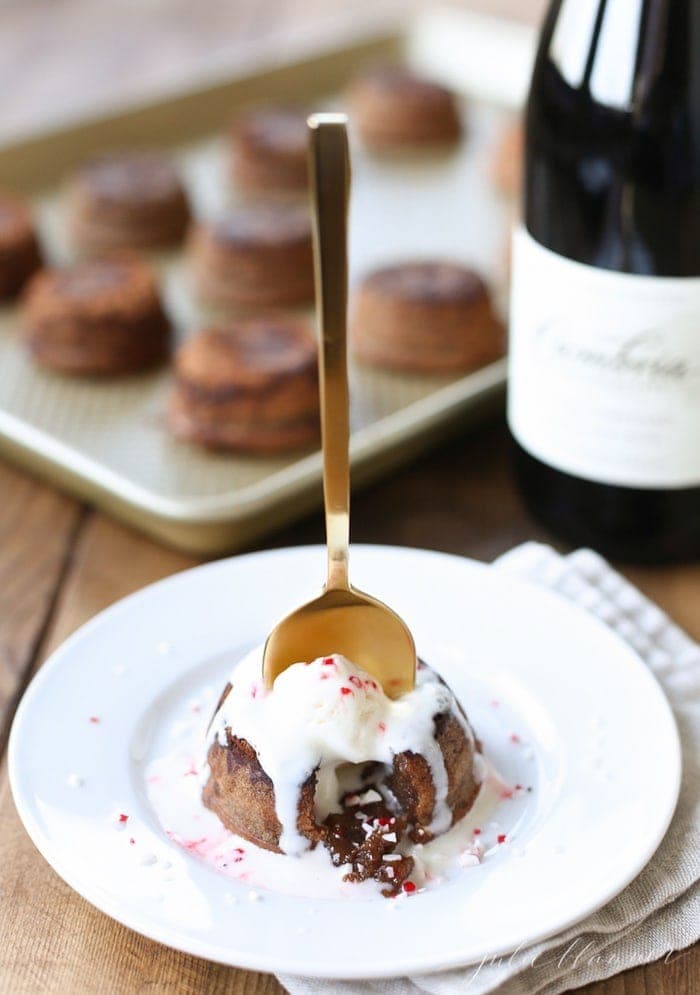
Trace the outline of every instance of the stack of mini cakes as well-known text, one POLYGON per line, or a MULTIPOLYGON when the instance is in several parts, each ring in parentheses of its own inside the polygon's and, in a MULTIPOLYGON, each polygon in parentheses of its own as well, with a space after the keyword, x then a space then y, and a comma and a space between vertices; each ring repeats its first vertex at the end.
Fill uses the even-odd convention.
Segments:
MULTIPOLYGON (((177 168, 167 156, 151 150, 120 151, 92 158, 74 170, 66 189, 67 227, 76 262, 68 267, 41 270, 41 252, 29 208, 18 198, 0 195, 0 300, 24 296, 23 338, 33 359, 46 370, 91 377, 132 374, 167 361, 172 347, 172 330, 148 252, 185 248, 193 289, 203 317, 174 359, 174 384, 168 411, 170 429, 177 438, 203 447, 252 454, 279 454, 319 443, 317 345, 302 310, 312 306, 314 289, 311 229, 308 201, 306 113, 295 107, 262 107, 247 110, 236 119, 227 134, 229 205, 217 215, 192 221, 189 197, 177 168)), ((359 362, 414 375, 449 375, 469 371, 493 360, 502 351, 502 336, 484 281, 473 271, 448 261, 429 259, 391 264, 361 278, 352 300, 351 341, 359 362)), ((350 82, 345 99, 357 138, 369 156, 390 158, 437 149, 450 153, 463 141, 464 127, 457 99, 447 88, 394 66, 367 71, 350 82)), ((498 175, 507 173, 514 153, 510 144, 501 155, 498 175)))

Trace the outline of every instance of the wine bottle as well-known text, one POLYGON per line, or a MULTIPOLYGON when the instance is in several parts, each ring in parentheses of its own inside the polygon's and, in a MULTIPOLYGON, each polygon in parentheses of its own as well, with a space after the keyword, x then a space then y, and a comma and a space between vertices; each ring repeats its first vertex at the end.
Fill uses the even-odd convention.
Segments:
POLYGON ((544 21, 526 112, 524 220, 514 236, 508 415, 519 487, 530 510, 555 532, 572 543, 590 545, 606 555, 628 561, 657 562, 700 557, 700 0, 554 0, 544 21))

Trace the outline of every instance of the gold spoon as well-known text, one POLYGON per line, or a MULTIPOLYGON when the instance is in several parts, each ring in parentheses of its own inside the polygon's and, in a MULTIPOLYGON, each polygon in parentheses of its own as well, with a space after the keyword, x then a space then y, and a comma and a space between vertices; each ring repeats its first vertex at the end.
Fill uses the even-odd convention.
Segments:
POLYGON ((319 365, 328 569, 327 583, 321 595, 284 618, 271 632, 264 647, 263 678, 269 688, 277 676, 290 665, 339 652, 380 681, 386 694, 394 698, 414 688, 416 665, 415 643, 405 623, 383 603, 351 587, 348 578, 349 514, 349 397, 347 368, 346 317, 348 288, 347 265, 347 220, 350 172, 345 114, 313 114, 308 120, 317 312, 320 329, 319 365))

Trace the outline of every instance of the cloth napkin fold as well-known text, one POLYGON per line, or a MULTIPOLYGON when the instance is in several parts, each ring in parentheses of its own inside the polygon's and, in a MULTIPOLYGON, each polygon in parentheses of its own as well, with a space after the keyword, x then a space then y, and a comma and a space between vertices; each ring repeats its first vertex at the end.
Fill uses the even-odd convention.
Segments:
POLYGON ((511 955, 451 971, 388 980, 343 982, 284 976, 278 978, 292 995, 385 995, 453 995, 457 992, 473 995, 496 992, 500 995, 551 995, 611 976, 621 971, 665 957, 672 958, 700 937, 700 648, 658 608, 595 553, 586 549, 564 556, 545 545, 527 542, 494 561, 496 568, 551 589, 597 616, 636 650, 661 684, 673 709, 681 737, 683 764, 680 798, 670 828, 651 862, 621 894, 588 918, 549 940, 518 950, 511 955))

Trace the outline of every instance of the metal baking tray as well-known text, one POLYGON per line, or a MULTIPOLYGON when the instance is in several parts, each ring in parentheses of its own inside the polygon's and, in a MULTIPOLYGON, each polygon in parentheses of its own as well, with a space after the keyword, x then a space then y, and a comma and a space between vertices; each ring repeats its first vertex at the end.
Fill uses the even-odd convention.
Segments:
MULTIPOLYGON (((486 274, 502 311, 506 297, 503 274, 509 212, 490 184, 487 164, 499 130, 523 93, 531 47, 529 31, 459 11, 434 9, 410 22, 400 33, 352 41, 347 47, 207 85, 118 113, 59 128, 0 148, 0 186, 28 191, 36 205, 40 230, 51 262, 69 260, 61 185, 66 172, 88 154, 101 150, 145 145, 167 147, 181 163, 198 216, 212 212, 231 195, 225 179, 225 128, 237 109, 255 102, 300 101, 315 107, 337 107, 344 82, 361 66, 386 59, 403 60, 448 81, 464 95, 468 133, 460 152, 451 157, 371 159, 353 145, 353 191, 350 227, 351 279, 380 262, 431 254, 470 262, 486 274)), ((170 438, 163 416, 171 379, 168 370, 106 381, 82 381, 42 372, 33 366, 17 342, 17 309, 0 308, 0 453, 176 547, 205 555, 239 547, 319 505, 321 498, 321 453, 278 459, 209 454, 170 438)), ((501 406, 505 379, 505 359, 472 374, 455 378, 412 377, 351 366, 353 486, 358 486, 403 463, 441 437, 501 406)), ((193 299, 186 260, 181 252, 154 257, 180 341, 205 320, 193 299)))

